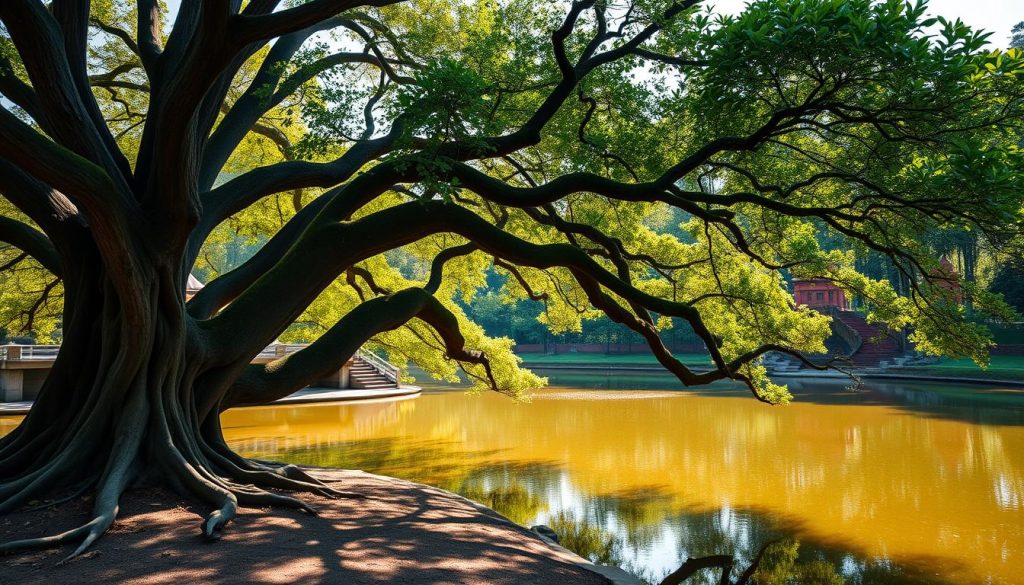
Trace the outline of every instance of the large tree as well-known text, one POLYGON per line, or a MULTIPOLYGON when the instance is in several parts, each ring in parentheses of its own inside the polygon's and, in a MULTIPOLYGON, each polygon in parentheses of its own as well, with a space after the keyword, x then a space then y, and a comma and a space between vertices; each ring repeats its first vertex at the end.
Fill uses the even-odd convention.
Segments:
MULTIPOLYGON (((989 337, 953 303, 924 235, 936 229, 969 229, 993 244, 1015 238, 1021 222, 1021 152, 1005 138, 1021 126, 1024 60, 1019 52, 987 52, 982 35, 945 20, 931 39, 924 4, 859 0, 762 0, 735 18, 711 17, 696 0, 469 1, 315 0, 282 4, 277 0, 182 0, 172 24, 161 1, 3 0, 0 63, 0 191, 4 196, 0 230, 11 285, 45 295, 60 353, 28 417, 0 443, 0 514, 54 490, 93 490, 95 516, 79 528, 58 535, 0 545, 0 552, 74 542, 77 555, 112 525, 120 494, 135 480, 160 481, 213 507, 201 530, 215 538, 242 504, 307 507, 287 490, 329 492, 301 470, 247 461, 228 449, 218 424, 220 410, 280 398, 336 370, 364 342, 429 363, 443 375, 457 362, 481 384, 516 395, 542 381, 518 368, 507 340, 489 339, 459 311, 492 266, 509 276, 502 295, 545 303, 542 321, 558 331, 601 313, 640 334, 663 365, 687 385, 739 379, 761 400, 778 403, 788 397, 759 364, 765 352, 822 352, 828 318, 792 304, 785 277, 828 277, 867 301, 875 317, 897 328, 913 326, 918 348, 984 360, 989 337), (664 349, 659 333, 675 319, 703 340, 714 367, 693 372, 664 349), (886 255, 912 286, 906 296, 853 270, 855 254, 869 251, 886 255), (249 365, 258 352, 281 335, 314 338, 307 348, 265 366, 249 365), (191 269, 213 279, 187 303, 185 285, 191 269), (256 250, 234 266, 223 251, 256 250), (844 246, 819 247, 826 235, 844 246)), ((1006 305, 968 286, 976 310, 1006 315, 1006 305)), ((10 302, 14 315, 41 315, 41 307, 10 302)))

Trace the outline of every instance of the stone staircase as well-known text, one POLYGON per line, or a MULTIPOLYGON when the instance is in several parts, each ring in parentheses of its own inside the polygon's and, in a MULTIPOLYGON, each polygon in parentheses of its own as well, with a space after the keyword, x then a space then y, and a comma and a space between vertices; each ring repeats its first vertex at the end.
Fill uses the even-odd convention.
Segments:
MULTIPOLYGON (((825 343, 828 352, 822 354, 808 355, 807 359, 816 364, 826 364, 834 360, 840 365, 864 368, 876 368, 899 367, 913 363, 916 358, 903 352, 898 341, 887 332, 884 327, 870 324, 859 313, 834 309, 828 312, 833 318, 833 333, 825 343)), ((768 353, 762 361, 770 374, 783 375, 804 370, 804 364, 795 358, 781 353, 768 353)))
POLYGON ((851 311, 837 311, 834 315, 840 322, 853 331, 861 338, 862 342, 850 357, 852 364, 859 367, 883 367, 892 363, 903 354, 898 342, 883 327, 870 324, 859 314, 851 311))
POLYGON ((769 353, 763 359, 763 364, 766 368, 769 374, 782 375, 799 371, 803 368, 803 364, 798 360, 788 355, 777 353, 769 353))
POLYGON ((353 359, 353 364, 349 373, 350 378, 349 383, 350 387, 360 389, 380 389, 395 388, 399 385, 375 365, 361 355, 356 355, 353 359))

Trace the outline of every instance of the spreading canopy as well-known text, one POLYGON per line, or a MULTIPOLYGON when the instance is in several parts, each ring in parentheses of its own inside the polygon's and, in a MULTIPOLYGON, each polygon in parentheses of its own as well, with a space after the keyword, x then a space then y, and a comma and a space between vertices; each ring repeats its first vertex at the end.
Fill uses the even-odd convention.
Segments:
MULTIPOLYGON (((345 314, 409 288, 437 300, 473 348, 487 350, 498 387, 517 393, 540 382, 515 366, 507 340, 490 339, 465 319, 453 298, 470 301, 489 265, 509 276, 504 295, 546 303, 542 319, 556 331, 575 329, 601 311, 645 336, 662 362, 689 384, 722 377, 743 378, 764 399, 784 399, 755 363, 764 351, 819 352, 828 329, 824 318, 790 302, 783 275, 830 278, 867 301, 875 315, 897 329, 910 324, 921 349, 983 360, 988 338, 930 283, 937 260, 923 235, 952 226, 974 231, 996 244, 1012 240, 1020 221, 1020 152, 1008 137, 1021 123, 1020 51, 983 51, 984 36, 958 23, 927 17, 924 2, 761 1, 736 17, 712 17, 695 1, 544 5, 527 2, 382 2, 383 6, 320 0, 280 8, 275 1, 183 3, 171 28, 159 2, 55 2, 49 12, 36 2, 12 2, 4 10, 3 65, 4 215, 6 320, 45 337, 56 337, 62 288, 56 238, 85 224, 97 238, 140 221, 183 250, 183 263, 214 279, 189 305, 189 314, 213 332, 243 329, 253 341, 239 356, 276 337, 327 340, 345 314), (718 370, 710 375, 694 375, 659 346, 660 317, 677 317, 705 341, 718 370), (908 299, 852 270, 857 252, 882 251, 915 286, 908 299)), ((411 357, 437 374, 453 374, 442 338, 422 319, 408 312, 370 334, 396 358, 411 357)), ((1005 315, 1005 307, 974 289, 967 291, 979 309, 1005 315)), ((486 381, 481 365, 467 371, 486 381)))
MULTIPOLYGON (((117 497, 138 468, 156 465, 171 482, 219 506, 203 527, 211 535, 230 519, 238 500, 297 505, 294 500, 253 492, 252 484, 315 489, 238 458, 223 444, 216 413, 229 406, 270 401, 326 376, 368 341, 450 377, 458 364, 480 383, 518 396, 542 381, 518 366, 507 339, 490 339, 461 312, 492 269, 507 276, 504 296, 544 303, 543 321, 555 331, 578 329, 582 321, 602 314, 643 336, 662 365, 688 385, 736 378, 767 402, 785 401, 789 394, 768 378, 759 358, 771 350, 796 355, 823 351, 829 318, 793 303, 786 278, 829 278, 866 303, 872 318, 911 332, 920 350, 985 361, 989 338, 983 327, 968 319, 927 241, 938 230, 970 231, 994 250, 1019 249, 1021 240, 1023 53, 986 49, 986 37, 956 21, 928 17, 925 2, 850 0, 755 0, 738 17, 713 17, 698 0, 459 1, 427 0, 183 0, 172 21, 158 0, 6 0, 0 3, 0 169, 3 312, 7 321, 63 341, 61 356, 30 417, 0 445, 0 512, 15 508, 56 478, 71 481, 84 454, 106 462, 98 481, 97 521, 58 538, 91 541, 113 520, 117 497), (667 352, 660 335, 669 326, 686 327, 704 342, 714 368, 696 373, 667 352), (856 271, 855 259, 869 252, 887 257, 909 286, 908 295, 856 271), (249 366, 252 357, 278 337, 313 341, 306 349, 264 366, 249 366), (186 305, 183 293, 192 270, 209 281, 186 305)), ((961 293, 981 316, 1013 316, 999 299, 965 282, 961 293)))
MULTIPOLYGON (((217 332, 243 325, 255 343, 240 355, 281 334, 297 340, 320 337, 361 304, 411 288, 436 298, 473 346, 489 354, 498 387, 517 393, 540 382, 514 365, 507 341, 490 339, 463 317, 454 298, 470 301, 489 265, 508 275, 507 299, 530 298, 546 304, 542 319, 556 331, 576 329, 600 311, 647 337, 662 362, 689 384, 721 377, 746 378, 760 397, 785 398, 755 364, 764 351, 820 352, 828 327, 820 315, 792 305, 782 275, 829 277, 862 298, 894 329, 910 324, 922 349, 984 360, 987 338, 929 283, 937 255, 923 243, 928 232, 958 226, 997 243, 1011 241, 1020 222, 1020 153, 1008 137, 1020 122, 1020 51, 982 51, 985 36, 958 23, 927 17, 924 2, 757 1, 738 17, 712 17, 696 2, 587 2, 539 7, 532 2, 394 3, 379 7, 336 2, 183 3, 167 35, 164 6, 151 2, 56 2, 49 12, 35 2, 10 2, 2 45, 5 218, 5 320, 46 338, 57 336, 62 288, 56 238, 84 224, 98 237, 141 219, 184 251, 182 262, 214 280, 190 305, 189 314, 217 332), (695 376, 658 346, 659 317, 677 317, 705 341, 718 369, 713 375, 695 376), (868 250, 883 252, 915 286, 909 299, 853 271, 854 256, 868 250), (373 235, 342 251, 330 240, 361 228, 373 235), (250 316, 274 294, 274 315, 250 316)), ((438 374, 453 374, 441 340, 421 318, 371 336, 396 357, 411 357, 438 374)), ((1006 308, 970 289, 974 305, 998 315, 1006 308)))

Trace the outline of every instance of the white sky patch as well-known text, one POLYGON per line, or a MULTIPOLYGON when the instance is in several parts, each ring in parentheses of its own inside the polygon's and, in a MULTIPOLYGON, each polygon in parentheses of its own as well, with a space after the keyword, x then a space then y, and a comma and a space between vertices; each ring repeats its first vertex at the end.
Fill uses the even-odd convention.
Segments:
MULTIPOLYGON (((929 0, 929 14, 938 15, 951 19, 959 18, 974 29, 981 29, 994 34, 989 38, 991 47, 1007 47, 1013 25, 1024 20, 1024 2, 1016 0, 929 0)), ((705 4, 713 6, 718 13, 735 14, 741 11, 749 0, 707 0, 705 4)), ((166 0, 172 21, 180 5, 180 0, 166 0)))

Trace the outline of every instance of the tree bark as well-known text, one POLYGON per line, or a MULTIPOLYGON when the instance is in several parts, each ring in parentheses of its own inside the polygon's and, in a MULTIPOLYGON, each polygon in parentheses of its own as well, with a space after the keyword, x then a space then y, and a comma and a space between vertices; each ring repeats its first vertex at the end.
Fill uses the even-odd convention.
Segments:
POLYGON ((135 264, 148 267, 134 282, 139 298, 123 299, 123 289, 104 268, 97 250, 78 254, 73 270, 65 276, 66 301, 63 343, 52 369, 25 421, 0 441, 0 514, 16 509, 29 501, 63 489, 94 487, 96 495, 91 521, 62 534, 0 544, 0 554, 73 542, 79 544, 72 556, 79 554, 109 527, 117 513, 119 495, 135 480, 163 481, 184 495, 200 498, 214 508, 202 522, 201 533, 208 538, 217 538, 240 504, 286 506, 311 511, 301 500, 264 490, 257 485, 330 494, 330 490, 293 470, 280 470, 252 463, 230 453, 219 432, 218 411, 197 414, 197 381, 214 363, 196 322, 187 315, 181 290, 180 255, 154 256, 137 251, 135 264))

